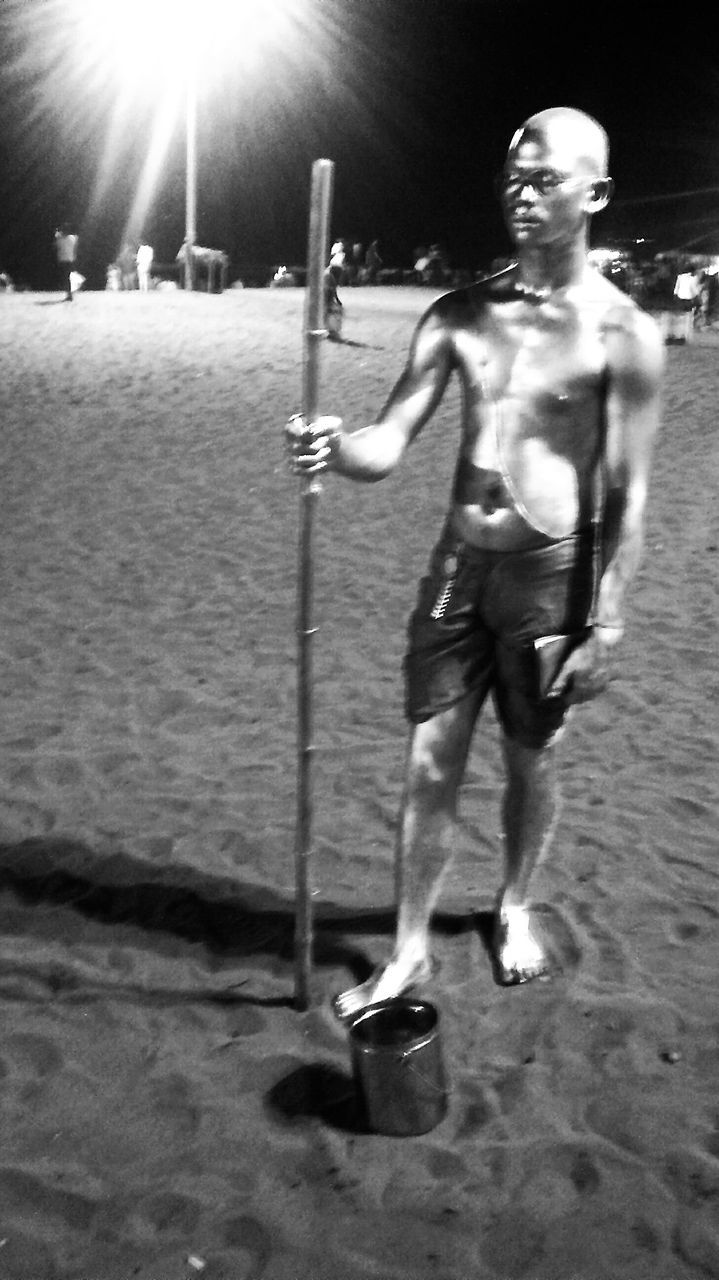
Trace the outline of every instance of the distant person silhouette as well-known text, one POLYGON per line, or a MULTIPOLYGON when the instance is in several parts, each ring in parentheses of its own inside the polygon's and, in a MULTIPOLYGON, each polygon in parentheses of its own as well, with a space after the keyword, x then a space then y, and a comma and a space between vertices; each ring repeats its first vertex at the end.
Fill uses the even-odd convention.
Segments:
POLYGON ((122 290, 133 290, 137 288, 138 282, 136 257, 137 251, 130 242, 126 242, 122 247, 117 259, 117 263, 120 269, 121 277, 121 286, 122 290))
POLYGON ((378 250, 379 241, 376 239, 370 243, 365 256, 365 262, 364 279, 366 283, 371 284, 376 283, 377 275, 382 266, 382 259, 378 250))
POLYGON ((61 286, 65 292, 65 301, 73 301, 73 294, 71 276, 76 266, 79 244, 79 236, 73 232, 70 224, 65 223, 55 231, 54 239, 59 270, 61 286))
POLYGON ((152 246, 143 243, 138 246, 136 257, 136 264, 138 285, 139 291, 148 291, 150 287, 150 276, 151 268, 154 257, 154 252, 152 246))
POLYGON ((331 262, 324 272, 324 296, 325 324, 329 340, 340 342, 342 333, 343 306, 338 294, 338 284, 342 275, 342 266, 331 262))

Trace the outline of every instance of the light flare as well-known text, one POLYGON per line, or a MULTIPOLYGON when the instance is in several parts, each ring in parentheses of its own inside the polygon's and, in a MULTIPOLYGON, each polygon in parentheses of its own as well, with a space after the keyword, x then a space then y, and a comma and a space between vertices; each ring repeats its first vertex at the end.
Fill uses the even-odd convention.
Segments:
POLYGON ((156 95, 159 88, 185 83, 189 68, 199 69, 198 84, 209 87, 229 71, 249 71, 267 46, 288 38, 301 11, 300 0, 120 0, 61 0, 77 66, 94 75, 100 68, 134 96, 156 95))
POLYGON ((0 0, 16 47, 9 73, 28 101, 28 137, 44 138, 50 120, 59 137, 90 146, 98 158, 83 224, 92 226, 116 188, 118 176, 144 151, 145 156, 125 226, 127 236, 139 235, 159 187, 173 137, 189 126, 189 96, 207 116, 210 98, 222 102, 242 85, 261 56, 278 48, 301 50, 307 39, 308 0, 44 0, 39 4, 18 0, 0 0))

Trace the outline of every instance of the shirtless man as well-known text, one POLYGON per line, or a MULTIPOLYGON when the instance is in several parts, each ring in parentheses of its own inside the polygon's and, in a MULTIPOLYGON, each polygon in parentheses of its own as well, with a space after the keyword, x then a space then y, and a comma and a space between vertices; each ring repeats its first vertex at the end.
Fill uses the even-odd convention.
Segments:
POLYGON ((507 782, 503 811, 506 866, 496 911, 494 950, 498 977, 508 985, 546 974, 548 959, 533 929, 528 894, 530 876, 550 844, 558 808, 555 745, 570 705, 591 699, 606 686, 611 655, 623 632, 623 600, 640 558, 651 451, 658 424, 663 345, 653 321, 587 263, 589 220, 611 197, 606 134, 593 119, 574 109, 554 108, 533 115, 514 135, 497 187, 518 263, 504 272, 441 297, 430 306, 415 330, 406 366, 375 424, 348 433, 337 418, 292 419, 286 430, 292 465, 298 473, 329 469, 356 480, 375 481, 390 473, 437 407, 453 373, 458 375, 463 393, 462 436, 450 509, 412 615, 405 669, 410 736, 396 859, 397 931, 394 954, 368 981, 334 998, 336 1015, 348 1020, 369 1003, 398 996, 431 975, 430 921, 451 852, 457 795, 479 711, 491 690, 501 726, 507 782), (593 625, 563 664, 547 696, 539 692, 535 639, 546 635, 580 633, 589 619, 593 625), (600 532, 600 552, 594 569, 594 521, 600 532))

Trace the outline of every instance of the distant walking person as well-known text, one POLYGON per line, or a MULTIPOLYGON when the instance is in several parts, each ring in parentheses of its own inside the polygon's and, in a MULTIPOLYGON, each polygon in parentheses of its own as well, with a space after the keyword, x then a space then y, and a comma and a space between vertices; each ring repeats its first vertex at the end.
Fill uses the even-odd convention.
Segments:
POLYGON ((379 241, 375 238, 368 247, 365 257, 365 264, 364 279, 365 283, 372 284, 376 282, 377 276, 379 271, 382 266, 382 259, 379 253, 379 241))
POLYGON ((134 291, 138 286, 137 263, 137 249, 128 241, 123 244, 117 259, 117 263, 120 269, 121 279, 121 287, 123 291, 134 291))
POLYGON ((148 291, 150 286, 150 275, 154 254, 152 246, 145 244, 140 244, 137 250, 136 257, 136 262, 138 285, 139 291, 148 291))
POLYGON ((56 230, 54 237, 61 284, 65 291, 65 301, 73 301, 72 281, 71 277, 77 261, 79 241, 78 235, 73 232, 68 224, 64 224, 56 230))
POLYGON ((674 295, 679 301, 682 309, 686 311, 693 310, 698 292, 696 276, 692 271, 683 271, 677 275, 673 291, 674 295))
POLYGON ((361 242, 355 242, 352 247, 351 276, 351 282, 354 286, 360 281, 364 254, 363 246, 361 242))
POLYGON ((342 328, 343 306, 338 294, 338 285, 342 272, 342 267, 331 263, 324 271, 324 292, 325 324, 329 341, 342 341, 342 328))

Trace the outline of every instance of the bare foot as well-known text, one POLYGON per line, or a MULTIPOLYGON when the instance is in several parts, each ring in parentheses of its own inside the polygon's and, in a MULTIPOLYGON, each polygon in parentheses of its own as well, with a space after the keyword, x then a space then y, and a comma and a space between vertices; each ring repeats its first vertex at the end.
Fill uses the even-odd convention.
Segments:
POLYGON ((349 1021, 370 1005, 404 995, 415 986, 430 979, 434 971, 432 963, 427 957, 407 959, 399 955, 392 957, 385 967, 376 969, 365 982, 333 997, 332 1006, 336 1018, 343 1022, 349 1021))
POLYGON ((525 983, 536 978, 549 977, 550 961, 531 929, 529 909, 521 906, 505 907, 498 909, 494 941, 494 953, 500 980, 505 985, 515 985, 525 983))

